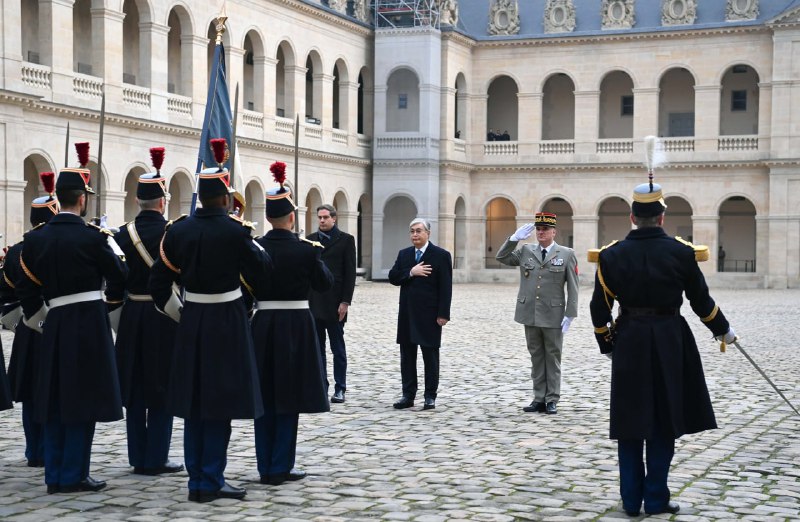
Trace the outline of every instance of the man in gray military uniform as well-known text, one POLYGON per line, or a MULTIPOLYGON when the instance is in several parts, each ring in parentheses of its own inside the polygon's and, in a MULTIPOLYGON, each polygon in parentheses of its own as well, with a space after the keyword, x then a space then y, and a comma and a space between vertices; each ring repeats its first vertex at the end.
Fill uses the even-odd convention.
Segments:
POLYGON ((577 315, 578 285, 578 275, 577 260, 573 250, 555 243, 556 228, 556 214, 540 212, 535 215, 535 223, 524 224, 503 244, 497 253, 496 259, 503 264, 520 267, 521 278, 514 320, 524 325, 526 340, 532 363, 533 401, 522 409, 527 412, 538 412, 557 413, 557 404, 560 398, 562 338, 577 315), (537 244, 525 244, 518 247, 518 242, 529 238, 535 227, 537 244))

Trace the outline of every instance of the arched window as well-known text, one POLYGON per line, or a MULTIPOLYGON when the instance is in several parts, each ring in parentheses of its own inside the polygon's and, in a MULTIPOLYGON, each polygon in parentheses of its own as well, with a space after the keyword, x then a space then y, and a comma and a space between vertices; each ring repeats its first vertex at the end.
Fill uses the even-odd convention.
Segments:
POLYGON ((516 141, 518 137, 518 87, 515 81, 509 76, 499 76, 492 81, 488 88, 486 141, 500 141, 509 140, 516 141))
POLYGON ((387 81, 386 104, 386 132, 399 132, 420 131, 420 105, 419 78, 413 70, 406 68, 400 68, 391 73, 387 81))
POLYGON ((731 67, 724 75, 722 79, 722 84, 720 114, 720 135, 758 135, 759 101, 760 92, 759 87, 759 76, 753 68, 747 65, 739 64, 731 67))
POLYGON ((73 70, 78 73, 89 75, 98 74, 100 71, 94 71, 94 67, 92 55, 93 51, 92 40, 92 18, 90 10, 91 6, 91 0, 75 0, 73 7, 73 70))
POLYGON ((382 267, 387 270, 391 268, 396 258, 397 253, 400 249, 410 246, 409 225, 412 220, 417 216, 417 208, 414 202, 409 198, 405 196, 395 196, 387 201, 384 207, 383 226, 383 254, 382 267))
POLYGON ((484 263, 484 268, 509 268, 498 262, 495 257, 497 252, 505 241, 516 229, 516 210, 514 204, 508 199, 504 197, 496 197, 489 202, 486 206, 486 249, 484 263))
POLYGON ((571 78, 563 73, 558 73, 549 77, 544 84, 542 102, 542 140, 573 140, 575 135, 575 86, 571 78))
POLYGON ((617 197, 610 197, 602 203, 599 210, 598 229, 598 237, 600 245, 605 245, 614 240, 623 240, 631 230, 630 213, 630 206, 628 202, 621 198, 617 197))
POLYGON ((600 86, 599 129, 598 135, 600 139, 629 139, 633 137, 634 104, 633 81, 627 73, 620 71, 613 71, 605 76, 600 86))
POLYGON ((567 201, 560 197, 554 197, 546 202, 542 208, 542 212, 546 212, 555 214, 557 223, 555 240, 558 244, 573 248, 574 244, 573 221, 573 211, 571 206, 567 201))
POLYGON ((675 68, 666 72, 662 77, 659 84, 659 136, 676 137, 694 136, 695 128, 695 80, 691 73, 683 68, 675 68))
POLYGON ((724 258, 720 271, 729 272, 757 272, 756 227, 756 209, 752 202, 742 196, 733 196, 724 201, 719 210, 719 227, 718 264, 720 256, 724 258), (720 254, 724 252, 724 257, 720 254))
POLYGON ((32 63, 49 65, 49 61, 45 62, 46 57, 41 53, 39 33, 39 4, 38 0, 21 0, 21 54, 23 60, 32 63))

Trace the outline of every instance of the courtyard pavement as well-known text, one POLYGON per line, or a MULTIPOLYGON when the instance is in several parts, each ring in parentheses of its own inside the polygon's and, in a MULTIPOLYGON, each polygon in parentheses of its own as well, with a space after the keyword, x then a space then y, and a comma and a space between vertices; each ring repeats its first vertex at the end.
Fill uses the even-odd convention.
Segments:
MULTIPOLYGON (((258 484, 251 421, 235 421, 226 474, 228 482, 248 489, 246 501, 218 500, 204 505, 187 502, 186 473, 156 477, 132 475, 127 463, 124 421, 98 425, 92 456, 92 476, 109 482, 102 492, 46 495, 42 470, 26 467, 19 407, 0 413, 0 521, 125 520, 145 522, 195 520, 307 520, 330 522, 343 520, 484 521, 540 520, 627 520, 619 504, 616 443, 608 439, 610 361, 598 353, 588 315, 589 288, 581 288, 580 313, 564 340, 562 397, 557 415, 526 414, 520 409, 531 401, 530 367, 522 326, 513 322, 516 284, 454 285, 451 323, 446 326, 441 351, 441 381, 436 410, 421 412, 421 399, 413 409, 397 411, 390 406, 400 395, 399 351, 394 341, 398 289, 387 284, 366 282, 358 285, 345 331, 349 360, 347 401, 325 414, 300 416, 297 464, 310 473, 307 479, 275 487, 258 484)), ((649 518, 691 521, 712 520, 800 520, 800 418, 786 406, 733 346, 724 355, 687 305, 683 311, 696 334, 720 429, 684 437, 678 441, 669 485, 682 510, 678 516, 661 515, 649 518)), ((744 346, 796 406, 800 408, 800 290, 717 290, 712 293, 741 338, 744 346)), ((176 418, 171 459, 182 462, 183 422, 176 418)), ((8 359, 12 336, 4 330, 1 339, 8 359)))

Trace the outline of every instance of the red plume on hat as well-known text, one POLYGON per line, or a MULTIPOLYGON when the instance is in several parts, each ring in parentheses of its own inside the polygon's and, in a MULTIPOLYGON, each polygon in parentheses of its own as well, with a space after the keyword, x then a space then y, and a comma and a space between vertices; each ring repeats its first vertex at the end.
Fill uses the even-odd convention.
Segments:
POLYGON ((227 161, 229 157, 229 151, 228 147, 227 142, 224 138, 216 138, 210 140, 210 145, 216 162, 221 170, 227 161))
POLYGON ((89 142, 81 142, 79 143, 75 143, 75 147, 78 155, 78 161, 81 168, 85 168, 89 161, 89 142))
POLYGON ((270 167, 270 171, 273 175, 274 180, 283 188, 286 177, 285 170, 286 172, 286 164, 279 161, 275 161, 270 167))
POLYGON ((153 147, 149 149, 152 164, 158 174, 160 175, 160 170, 163 164, 164 159, 165 155, 165 147, 153 147))
POLYGON ((52 198, 55 190, 55 174, 52 172, 41 172, 40 175, 40 179, 42 183, 44 189, 47 194, 52 198))

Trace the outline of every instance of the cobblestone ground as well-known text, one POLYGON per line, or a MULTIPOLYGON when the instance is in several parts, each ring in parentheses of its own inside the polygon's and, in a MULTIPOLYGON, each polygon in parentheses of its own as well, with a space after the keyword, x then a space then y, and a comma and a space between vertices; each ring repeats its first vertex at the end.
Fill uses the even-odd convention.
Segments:
MULTIPOLYGON (((110 483, 102 492, 46 495, 41 469, 26 468, 19 408, 0 413, 0 519, 11 521, 88 520, 176 521, 181 520, 409 520, 420 521, 603 520, 627 518, 619 506, 615 443, 607 438, 610 363, 597 351, 588 317, 589 288, 582 289, 581 312, 564 341, 562 398, 557 415, 525 414, 520 408, 531 400, 529 365, 522 327, 512 322, 516 285, 455 285, 452 321, 446 328, 442 350, 440 394, 434 411, 391 409, 400 392, 399 353, 394 341, 398 290, 384 283, 359 284, 346 333, 350 363, 347 402, 326 414, 300 416, 298 464, 311 474, 306 480, 276 487, 260 485, 255 465, 252 422, 235 422, 226 476, 231 483, 249 488, 246 501, 220 500, 207 504, 187 503, 186 475, 150 477, 132 475, 127 464, 124 422, 97 425, 91 474, 110 483)), ((697 336, 720 429, 679 439, 669 485, 682 510, 675 520, 800 520, 800 421, 734 348, 722 355, 699 320, 685 307, 684 311, 697 336)), ((800 322, 800 291, 717 291, 713 293, 750 352, 795 405, 800 406, 800 365, 797 358, 797 327, 800 322)), ((182 460, 182 421, 175 419, 172 460, 182 460)), ((2 335, 7 357, 12 337, 5 331, 2 335)))

